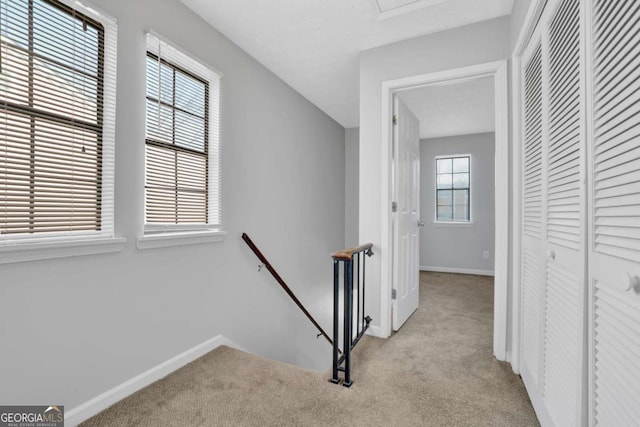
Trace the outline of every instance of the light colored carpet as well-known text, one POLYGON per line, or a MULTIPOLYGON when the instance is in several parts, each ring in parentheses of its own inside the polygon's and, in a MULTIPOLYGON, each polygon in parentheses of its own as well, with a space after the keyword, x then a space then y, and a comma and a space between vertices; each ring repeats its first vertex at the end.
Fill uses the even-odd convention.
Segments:
POLYGON ((436 426, 539 426, 520 378, 506 364, 498 362, 492 357, 493 281, 488 277, 437 273, 421 273, 420 307, 397 334, 386 340, 365 337, 355 350, 353 369, 354 384, 350 389, 328 383, 329 374, 318 373, 265 359, 226 347, 221 347, 115 405, 83 424, 89 426, 436 426))

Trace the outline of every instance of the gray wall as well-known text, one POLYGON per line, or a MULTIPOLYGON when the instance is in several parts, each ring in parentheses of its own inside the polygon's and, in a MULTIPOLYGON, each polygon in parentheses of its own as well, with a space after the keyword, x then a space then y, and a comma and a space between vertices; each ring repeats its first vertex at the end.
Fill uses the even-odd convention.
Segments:
POLYGON ((359 218, 358 219, 359 211, 358 200, 359 192, 359 128, 351 128, 345 130, 345 247, 352 247, 357 246, 361 243, 358 238, 359 232, 358 228, 359 218))
POLYGON ((512 51, 514 48, 525 19, 529 8, 533 0, 514 0, 514 3, 511 15, 511 47, 512 51))
POLYGON ((478 134, 421 140, 420 149, 421 163, 420 200, 421 216, 426 225, 421 229, 420 242, 420 266, 424 269, 449 269, 450 271, 469 270, 476 272, 492 273, 494 258, 494 219, 495 215, 494 196, 494 164, 495 142, 494 132, 478 134), (471 158, 471 224, 444 224, 435 222, 435 157, 440 156, 456 155, 469 154, 471 158), (489 259, 484 259, 483 254, 484 250, 489 251, 489 259))
POLYGON ((381 121, 389 118, 381 118, 382 104, 382 82, 395 79, 507 59, 510 55, 510 16, 482 22, 361 52, 360 59, 360 207, 359 237, 362 242, 374 242, 376 255, 367 262, 367 303, 373 319, 371 331, 376 334, 379 330, 380 318, 387 315, 386 306, 383 313, 381 305, 381 280, 387 280, 388 276, 383 279, 380 262, 382 257, 388 257, 390 248, 381 246, 382 236, 382 187, 387 184, 388 177, 383 176, 381 169, 382 162, 381 121))
POLYGON ((345 133, 343 128, 176 0, 94 0, 94 4, 118 20, 118 67, 116 157, 116 235, 128 238, 125 249, 119 253, 1 265, 0 275, 0 402, 4 404, 39 404, 56 401, 70 409, 221 333, 257 354, 318 369, 329 368, 331 347, 322 340, 265 270, 258 272, 258 261, 239 237, 243 231, 251 236, 327 331, 331 325, 332 262, 328 254, 344 246, 345 133), (145 29, 152 29, 224 74, 222 86, 222 152, 223 218, 228 235, 225 242, 139 251, 135 246, 135 238, 142 233, 145 100, 145 29))

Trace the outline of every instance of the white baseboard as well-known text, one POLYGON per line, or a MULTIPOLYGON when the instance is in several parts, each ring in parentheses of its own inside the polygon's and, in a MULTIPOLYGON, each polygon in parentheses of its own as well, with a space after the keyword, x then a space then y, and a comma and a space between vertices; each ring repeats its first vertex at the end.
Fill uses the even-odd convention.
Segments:
POLYGON ((106 409, 110 406, 171 373, 220 346, 224 345, 241 350, 244 350, 227 338, 222 335, 218 335, 188 350, 109 390, 68 411, 65 411, 65 425, 74 427, 106 409))
POLYGON ((484 270, 472 269, 449 267, 442 267, 424 266, 420 266, 420 271, 427 271, 438 272, 451 273, 468 274, 473 275, 494 276, 494 271, 490 270, 484 270))
POLYGON ((367 330, 366 335, 368 335, 380 338, 388 338, 388 336, 383 334, 381 328, 377 326, 370 325, 368 329, 367 330))

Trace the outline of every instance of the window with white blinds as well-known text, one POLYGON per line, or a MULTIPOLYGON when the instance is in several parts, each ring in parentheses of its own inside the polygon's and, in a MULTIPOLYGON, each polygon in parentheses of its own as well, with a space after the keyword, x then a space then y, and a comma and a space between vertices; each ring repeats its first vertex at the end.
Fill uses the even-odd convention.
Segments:
POLYGON ((176 228, 192 228, 204 225, 220 226, 219 148, 218 117, 219 75, 163 41, 157 36, 149 34, 147 40, 146 77, 145 198, 146 231, 153 231, 176 228))
POLYGON ((115 95, 115 49, 116 31, 115 22, 75 3, 52 0, 0 0, 0 240, 7 242, 25 238, 62 237, 89 235, 113 235, 113 159, 115 95))

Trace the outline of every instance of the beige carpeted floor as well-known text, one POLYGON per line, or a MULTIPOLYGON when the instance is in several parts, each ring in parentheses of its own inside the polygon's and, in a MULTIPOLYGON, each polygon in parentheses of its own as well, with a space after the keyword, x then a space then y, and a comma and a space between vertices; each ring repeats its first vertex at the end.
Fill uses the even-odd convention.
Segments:
POLYGON ((421 273, 420 307, 397 334, 386 340, 365 337, 354 351, 354 385, 349 389, 326 382, 329 376, 261 358, 226 347, 221 347, 115 405, 83 424, 89 426, 400 426, 538 426, 537 421, 521 380, 506 363, 497 362, 492 355, 493 284, 490 277, 435 273, 421 273))

